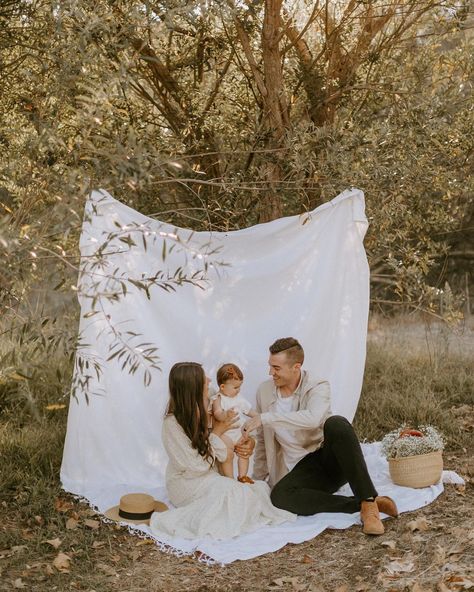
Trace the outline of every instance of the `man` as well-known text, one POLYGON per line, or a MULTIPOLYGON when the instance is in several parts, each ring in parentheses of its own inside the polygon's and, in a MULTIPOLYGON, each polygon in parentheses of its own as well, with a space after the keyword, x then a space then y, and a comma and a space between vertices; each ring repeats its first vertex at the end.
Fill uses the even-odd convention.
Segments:
POLYGON ((257 416, 246 421, 244 428, 248 433, 259 427, 255 454, 254 479, 267 479, 272 489, 271 498, 274 505, 300 515, 311 515, 321 512, 336 512, 351 513, 360 511, 364 534, 380 535, 385 531, 378 512, 397 517, 398 511, 394 501, 387 497, 378 495, 369 475, 359 442, 351 424, 344 417, 331 415, 330 386, 326 380, 311 379, 307 371, 303 370, 304 350, 296 339, 290 337, 276 340, 270 347, 269 372, 271 379, 261 384, 257 392, 257 416), (347 481, 355 495, 350 497, 334 494, 347 481))

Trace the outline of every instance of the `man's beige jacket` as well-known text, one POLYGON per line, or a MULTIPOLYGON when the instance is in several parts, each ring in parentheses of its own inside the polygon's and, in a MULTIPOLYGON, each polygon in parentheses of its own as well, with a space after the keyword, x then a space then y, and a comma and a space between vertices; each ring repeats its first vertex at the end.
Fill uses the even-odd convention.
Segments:
POLYGON ((257 434, 257 442, 255 451, 253 477, 259 480, 265 480, 268 476, 268 483, 272 488, 288 471, 284 461, 282 448, 275 436, 274 427, 279 427, 294 430, 294 435, 301 445, 308 453, 320 448, 323 442, 323 426, 326 419, 331 416, 330 393, 330 386, 328 381, 320 379, 311 379, 304 369, 295 396, 294 410, 288 413, 278 413, 274 409, 277 398, 277 390, 272 380, 265 381, 258 389, 256 397, 256 411, 261 414, 262 425, 257 434))

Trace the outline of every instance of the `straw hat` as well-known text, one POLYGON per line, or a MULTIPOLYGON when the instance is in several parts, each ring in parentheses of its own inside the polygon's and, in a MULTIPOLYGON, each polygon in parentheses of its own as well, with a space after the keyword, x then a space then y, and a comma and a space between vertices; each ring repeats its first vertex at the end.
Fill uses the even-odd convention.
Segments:
POLYGON ((105 512, 105 516, 112 520, 120 522, 127 522, 135 524, 149 524, 151 516, 153 512, 162 512, 168 510, 166 504, 155 499, 150 495, 142 493, 130 493, 121 497, 119 505, 112 507, 105 512))

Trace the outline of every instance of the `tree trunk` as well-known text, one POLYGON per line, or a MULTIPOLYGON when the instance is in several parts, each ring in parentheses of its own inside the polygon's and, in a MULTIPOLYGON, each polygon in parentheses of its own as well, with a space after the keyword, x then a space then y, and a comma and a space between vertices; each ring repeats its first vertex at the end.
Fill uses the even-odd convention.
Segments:
POLYGON ((284 90, 284 83, 281 62, 281 54, 279 45, 280 37, 282 0, 266 0, 262 36, 262 47, 265 93, 262 98, 264 113, 265 147, 270 150, 267 157, 268 161, 263 166, 264 177, 268 184, 268 189, 263 193, 259 205, 259 220, 263 222, 275 219, 282 216, 282 205, 279 184, 283 177, 283 150, 285 143, 286 132, 289 127, 289 119, 288 108, 284 90))

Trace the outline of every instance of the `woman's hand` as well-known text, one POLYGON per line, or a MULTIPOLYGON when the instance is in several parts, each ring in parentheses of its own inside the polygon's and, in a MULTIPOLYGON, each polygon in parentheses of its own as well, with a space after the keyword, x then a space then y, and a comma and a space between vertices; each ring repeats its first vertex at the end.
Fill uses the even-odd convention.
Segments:
POLYGON ((249 458, 253 452, 256 444, 254 438, 250 437, 246 437, 244 436, 237 442, 234 449, 237 455, 242 458, 249 458))
POLYGON ((222 420, 218 420, 214 415, 213 420, 213 427, 211 432, 219 436, 223 435, 227 431, 238 426, 237 425, 239 420, 238 413, 232 410, 228 410, 225 416, 222 420))

